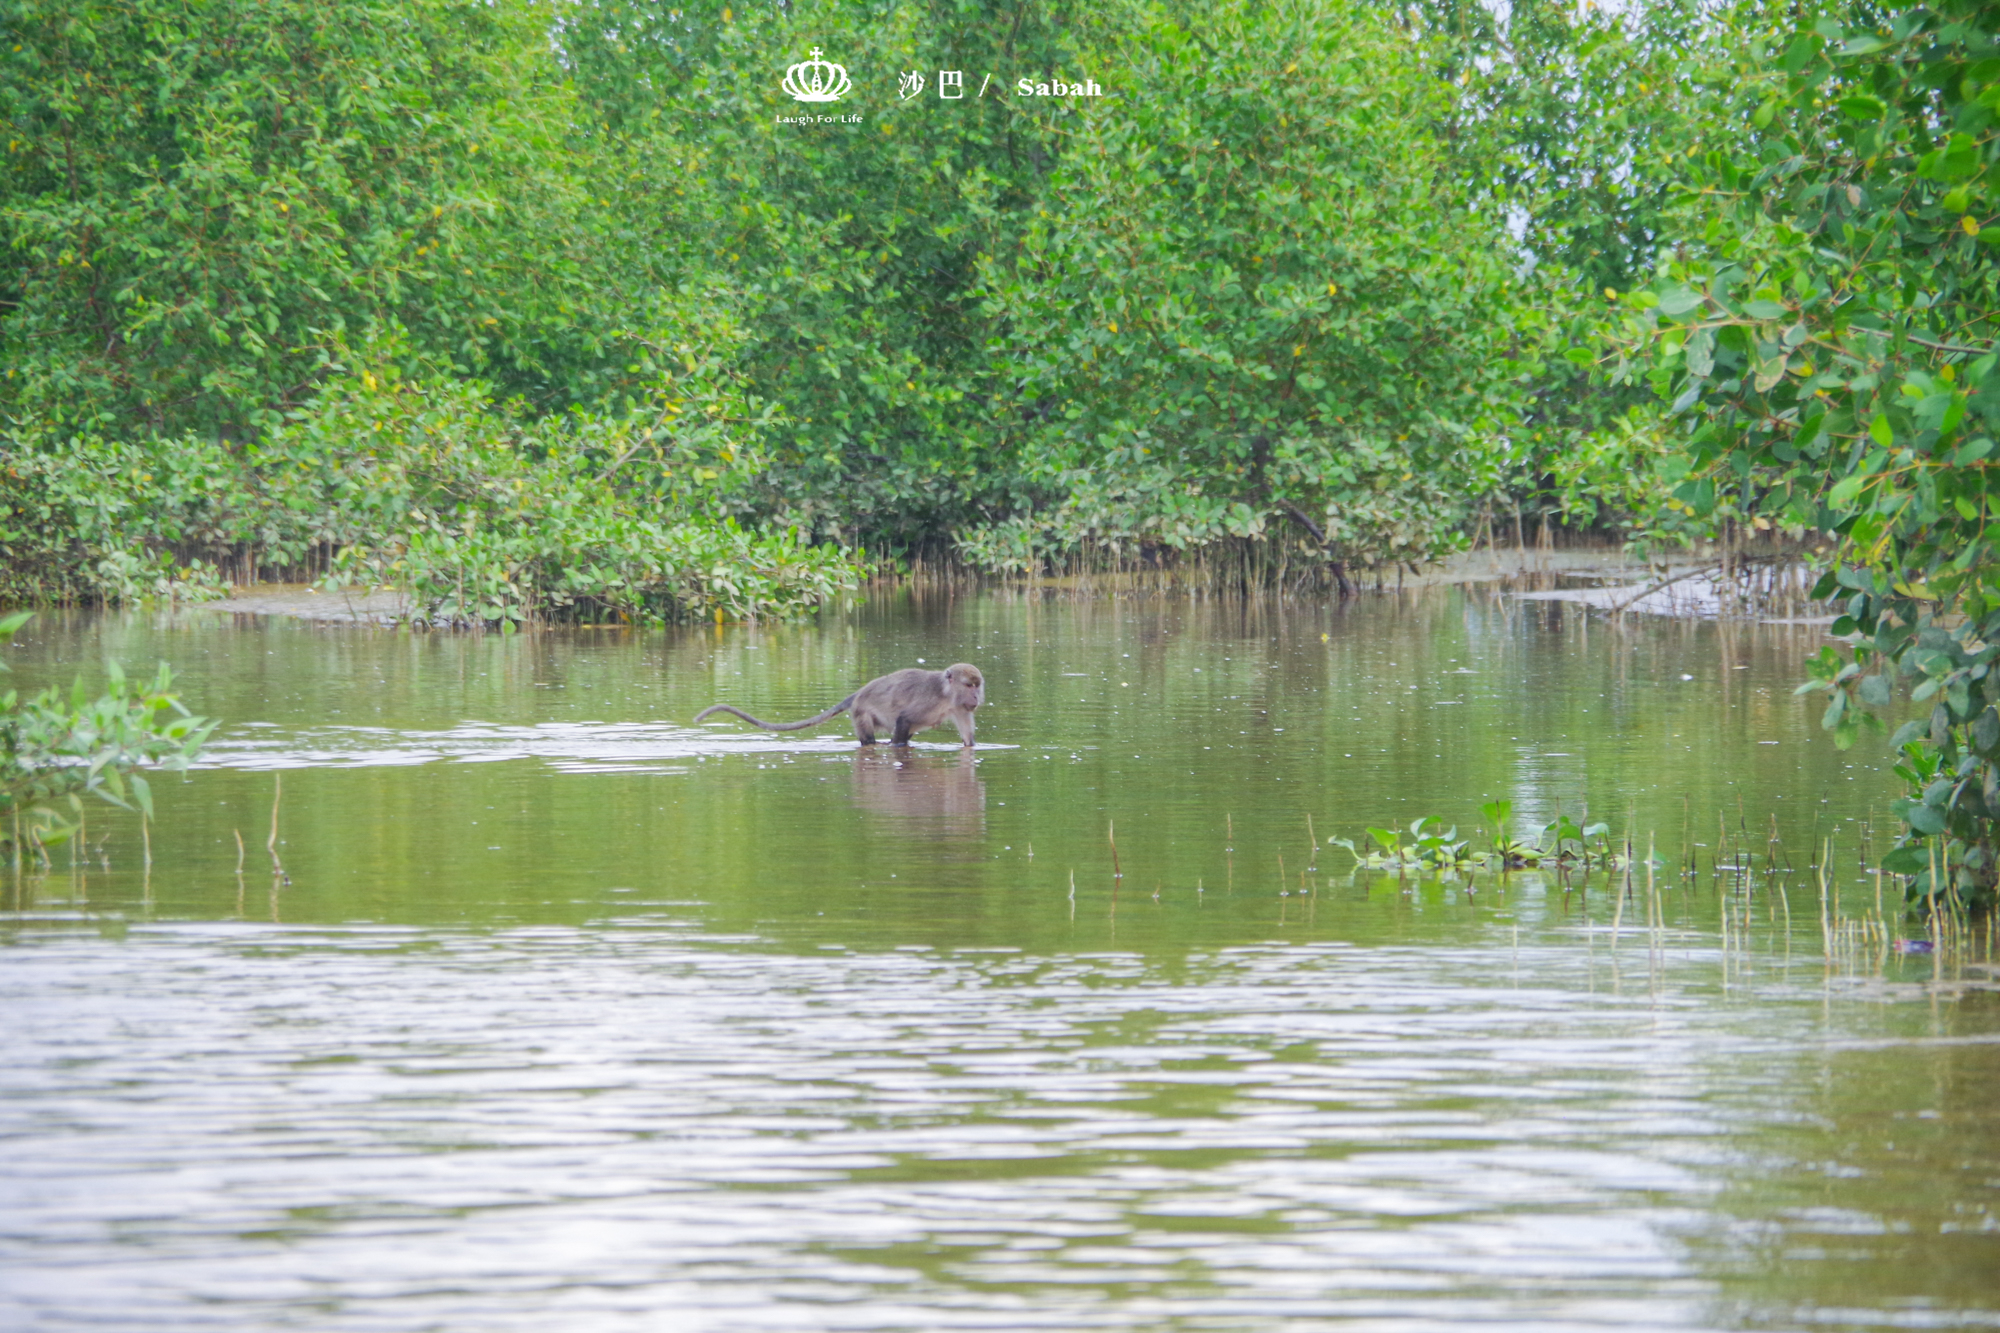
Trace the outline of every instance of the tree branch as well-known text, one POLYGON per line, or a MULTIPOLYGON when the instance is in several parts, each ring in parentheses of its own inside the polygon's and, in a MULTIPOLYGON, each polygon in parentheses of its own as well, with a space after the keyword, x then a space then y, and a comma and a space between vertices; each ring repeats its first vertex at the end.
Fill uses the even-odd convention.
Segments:
POLYGON ((1934 341, 1911 334, 1907 334, 1908 341, 1936 351, 1972 355, 1980 355, 1992 349, 1969 347, 1934 341))
MULTIPOLYGON (((1621 612, 1651 594, 1688 579, 1721 571, 1725 567, 1718 561, 1669 577, 1643 589, 1636 595, 1614 606, 1601 608, 1613 612, 1621 612)), ((1754 565, 1775 564, 1786 557, 1780 554, 1764 555, 1751 555, 1738 552, 1735 559, 1745 568, 1754 565)))
POLYGON ((1620 613, 1644 598, 1682 581, 1702 575, 1719 571, 1723 567, 1718 563, 1704 566, 1663 580, 1643 589, 1636 595, 1614 606, 1605 608, 1614 613, 1620 613))
POLYGON ((1339 594, 1343 600, 1354 595, 1354 587, 1347 575, 1344 560, 1337 557, 1322 528, 1317 524, 1301 509, 1289 500, 1279 499, 1275 501, 1297 522, 1307 529, 1328 557, 1330 570, 1334 577, 1339 594))
POLYGON ((1292 517, 1309 531, 1315 540, 1322 548, 1326 548, 1328 544, 1323 530, 1299 508, 1289 500, 1279 499, 1278 504, 1289 513, 1292 517))

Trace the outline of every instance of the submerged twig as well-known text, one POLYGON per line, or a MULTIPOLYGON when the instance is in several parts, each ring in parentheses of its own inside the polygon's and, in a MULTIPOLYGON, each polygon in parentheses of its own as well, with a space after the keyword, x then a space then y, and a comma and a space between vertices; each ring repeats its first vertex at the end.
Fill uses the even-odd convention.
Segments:
POLYGON ((282 792, 281 785, 281 774, 274 772, 274 793, 269 836, 267 840, 267 849, 272 862, 274 878, 281 879, 288 884, 289 880, 283 867, 277 850, 278 840, 279 816, 282 792))

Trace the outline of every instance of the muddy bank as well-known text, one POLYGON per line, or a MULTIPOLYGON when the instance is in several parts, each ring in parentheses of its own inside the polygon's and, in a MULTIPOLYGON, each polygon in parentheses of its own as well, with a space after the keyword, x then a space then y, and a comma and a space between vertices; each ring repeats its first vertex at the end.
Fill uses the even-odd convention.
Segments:
POLYGON ((230 615, 287 616, 305 620, 355 624, 392 625, 409 616, 412 606, 407 594, 394 590, 323 592, 308 584, 260 584, 238 589, 224 600, 201 604, 200 609, 230 615))
MULTIPOLYGON (((1786 581, 1783 587, 1757 589, 1755 600, 1747 603, 1740 587, 1722 579, 1712 560, 1694 558, 1653 565, 1615 549, 1544 549, 1485 548, 1461 553, 1415 572, 1404 569, 1361 584, 1364 592, 1500 583, 1507 595, 1522 599, 1572 602, 1609 612, 1684 618, 1745 617, 1768 623, 1830 624, 1804 597, 1811 580, 1803 570, 1767 572, 1786 581)), ((407 594, 394 590, 323 592, 308 584, 258 584, 200 608, 221 614, 289 617, 311 621, 388 626, 406 621, 415 609, 407 594)), ((1171 593, 1183 588, 1185 581, 1165 571, 1090 574, 1022 580, 1012 586, 1087 598, 1171 593)))

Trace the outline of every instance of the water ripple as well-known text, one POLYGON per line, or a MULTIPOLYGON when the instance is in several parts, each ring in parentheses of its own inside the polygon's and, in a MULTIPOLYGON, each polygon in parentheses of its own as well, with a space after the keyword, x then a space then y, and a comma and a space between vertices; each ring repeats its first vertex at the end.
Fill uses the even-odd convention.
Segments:
POLYGON ((1714 1282, 1694 1268, 1674 1232, 1714 1201, 1718 1147, 1757 1120, 1781 1121, 1792 1051, 1814 1033, 1813 1011, 1777 1009, 1731 1028, 1689 994, 1590 995, 1575 987, 1572 951, 1530 950, 1525 989, 1499 983, 1474 951, 1275 946, 1217 949, 1164 969, 1127 956, 1055 957, 968 951, 784 954, 710 943, 685 928, 487 933, 189 926, 136 928, 123 946, 52 930, 18 937, 0 979, 10 1030, 0 1322, 12 1327, 635 1329, 1288 1328, 1332 1326, 1706 1327, 1714 1282))
MULTIPOLYGON (((441 762, 480 763, 538 758, 561 773, 686 772, 685 761, 745 754, 852 754, 856 748, 853 737, 835 732, 810 736, 700 729, 668 723, 555 722, 513 726, 468 721, 441 731, 359 726, 280 727, 274 724, 241 723, 216 739, 196 767, 259 770, 411 766, 441 762)), ((912 749, 955 752, 961 748, 956 742, 914 742, 912 749)), ((1017 747, 980 744, 981 751, 1017 747)))

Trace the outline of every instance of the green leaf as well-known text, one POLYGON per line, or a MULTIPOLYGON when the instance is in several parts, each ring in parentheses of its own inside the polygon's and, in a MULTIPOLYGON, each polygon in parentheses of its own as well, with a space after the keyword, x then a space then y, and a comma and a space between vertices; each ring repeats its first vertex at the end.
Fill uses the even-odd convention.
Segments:
POLYGON ((1882 859, 1881 868, 1887 874, 1913 875, 1921 873, 1929 867, 1930 857, 1926 848, 1917 842, 1890 850, 1882 859))
POLYGON ((1807 33, 1797 36, 1786 50, 1781 62, 1781 68, 1788 74, 1797 74, 1818 55, 1824 45, 1824 39, 1816 34, 1807 33))
POLYGON ((1914 804, 1908 810, 1905 817, 1911 828, 1922 834, 1935 835, 1943 833, 1946 829, 1947 824, 1945 812, 1927 804, 1914 804))
POLYGON ((1714 331, 1708 328, 1699 328, 1689 337, 1686 354, 1687 364, 1690 374, 1705 378, 1713 372, 1714 331))
POLYGON ((1869 424, 1869 435, 1877 443, 1885 447, 1893 445, 1895 438, 1894 432, 1886 414, 1877 414, 1869 424))
POLYGON ((1880 99, 1866 94, 1857 94, 1842 98, 1838 103, 1839 109, 1847 118, 1859 122, 1880 121, 1887 113, 1887 105, 1880 99))
POLYGON ((1702 294, 1685 286, 1672 286, 1660 291, 1658 308, 1663 315, 1678 316, 1703 306, 1705 299, 1702 294))
POLYGON ((1675 489, 1675 497, 1691 508, 1699 515, 1704 517, 1713 511, 1715 504, 1715 484, 1713 478, 1702 478, 1684 483, 1675 489))

